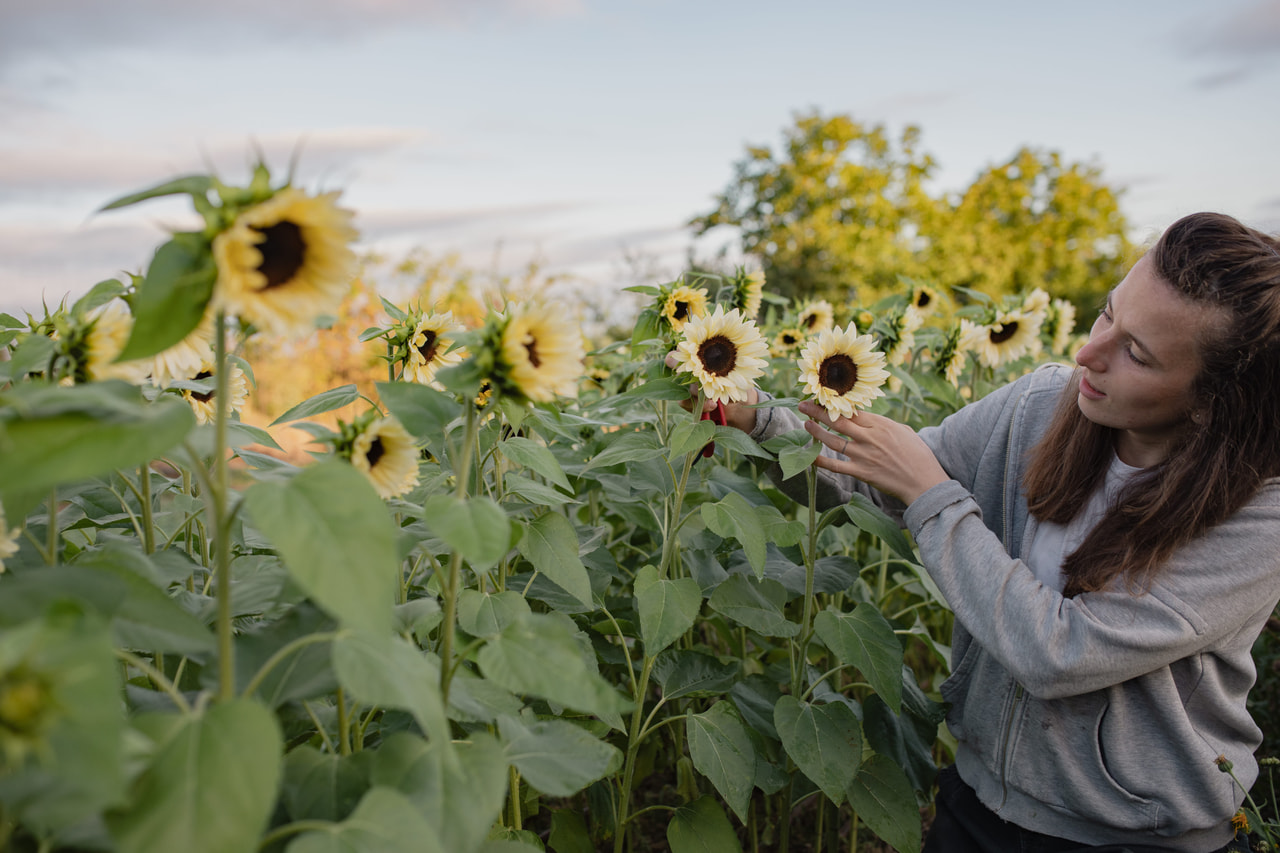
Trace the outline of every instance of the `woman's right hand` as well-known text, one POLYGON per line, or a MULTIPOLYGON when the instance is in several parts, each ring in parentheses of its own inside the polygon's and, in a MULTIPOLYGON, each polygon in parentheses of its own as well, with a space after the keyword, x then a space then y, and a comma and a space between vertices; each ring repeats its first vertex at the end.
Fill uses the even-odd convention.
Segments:
MULTIPOLYGON (((750 433, 755 429, 757 409, 751 407, 760 400, 756 387, 752 387, 747 400, 738 403, 728 402, 724 403, 725 425, 737 428, 746 433, 750 433)), ((685 410, 691 411, 695 404, 698 396, 698 388, 696 383, 690 386, 691 398, 680 403, 685 410)), ((706 400, 703 404, 703 413, 713 412, 718 408, 714 401, 706 400)), ((673 353, 668 353, 664 364, 673 369, 677 366, 673 353)))

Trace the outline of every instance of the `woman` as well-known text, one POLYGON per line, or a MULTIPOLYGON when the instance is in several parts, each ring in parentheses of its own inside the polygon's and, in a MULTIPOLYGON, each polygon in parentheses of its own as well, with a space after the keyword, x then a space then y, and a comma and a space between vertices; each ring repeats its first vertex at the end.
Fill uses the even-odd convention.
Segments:
MULTIPOLYGON (((800 403, 806 429, 822 444, 819 501, 832 506, 870 483, 915 537, 922 561, 955 613, 951 675, 941 688, 958 746, 955 767, 943 770, 928 850, 1231 850, 1233 816, 1246 793, 1215 763, 1225 756, 1243 785, 1252 785, 1261 733, 1246 712, 1246 696, 1256 677, 1250 648, 1280 599, 1280 243, 1223 215, 1196 214, 1177 221, 1114 289, 1076 360, 1079 367, 1045 365, 918 434, 909 428, 868 412, 832 421, 816 403, 800 403)), ((728 419, 760 441, 798 427, 800 419, 786 409, 731 406, 728 419)), ((802 477, 781 486, 803 500, 802 477)))

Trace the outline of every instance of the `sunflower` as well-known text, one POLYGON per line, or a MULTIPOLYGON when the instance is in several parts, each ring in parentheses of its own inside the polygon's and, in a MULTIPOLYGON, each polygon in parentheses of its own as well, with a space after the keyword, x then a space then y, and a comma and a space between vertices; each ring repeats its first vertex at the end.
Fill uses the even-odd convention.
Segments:
POLYGON ((508 369, 507 377, 521 395, 533 402, 548 402, 558 395, 573 396, 582 373, 585 355, 580 329, 563 321, 563 311, 550 305, 531 303, 514 312, 504 327, 501 337, 501 357, 508 369))
POLYGON ((942 377, 954 387, 959 387, 959 379, 967 365, 967 355, 963 343, 965 339, 965 328, 963 323, 955 323, 947 333, 943 343, 939 350, 934 366, 935 372, 942 377))
POLYGON ((976 325, 968 321, 962 321, 966 326, 963 336, 964 348, 973 350, 981 364, 994 368, 1007 364, 1033 351, 1039 340, 1038 336, 1043 315, 1038 313, 1027 313, 1019 310, 1007 311, 998 311, 994 320, 986 325, 976 325))
POLYGON ((1051 301, 1049 294, 1042 289, 1037 287, 1029 294, 1024 299, 1021 308, 1022 311, 1029 313, 1044 312, 1049 308, 1051 301))
POLYGON ((776 356, 786 356, 792 354, 803 345, 807 337, 803 329, 799 327, 782 328, 774 337, 771 347, 771 353, 776 356))
POLYGON ((19 549, 18 539, 22 528, 8 529, 3 506, 0 503, 0 573, 4 572, 4 561, 17 553, 19 549))
MULTIPOLYGON (((193 409, 198 423, 203 424, 213 423, 216 416, 216 392, 212 390, 205 392, 182 388, 182 396, 193 409)), ((232 414, 240 411, 248 398, 247 384, 245 375, 238 365, 228 363, 227 388, 228 404, 227 413, 232 414)), ((195 374, 189 377, 194 380, 212 379, 215 375, 213 361, 205 361, 195 374)))
POLYGON ((450 349, 454 340, 453 335, 462 329, 455 321, 451 312, 440 314, 431 314, 421 317, 414 326, 406 342, 407 356, 403 364, 402 379, 422 384, 434 384, 434 376, 440 368, 459 364, 467 354, 465 348, 450 349))
POLYGON ((765 280, 764 272, 758 271, 748 273, 744 270, 739 270, 734 280, 734 307, 739 308, 746 319, 755 319, 762 305, 765 280))
POLYGON ((1046 319, 1043 330, 1047 333, 1050 343, 1050 348, 1054 353, 1065 354, 1070 343, 1075 326, 1076 312, 1074 304, 1066 300, 1054 298, 1046 314, 1046 319))
POLYGON ((844 328, 837 327, 823 332, 806 344, 798 361, 805 393, 811 394, 832 418, 851 417, 857 409, 864 408, 884 393, 881 388, 890 375, 885 368, 885 355, 875 350, 875 340, 869 335, 858 335, 855 326, 844 328))
POLYGON ((294 188, 284 188, 267 201, 244 210, 227 230, 214 237, 213 254, 219 271, 215 291, 215 306, 278 335, 298 335, 311 331, 318 316, 335 313, 347 293, 355 272, 355 255, 349 244, 357 238, 350 211, 337 207, 338 192, 310 196, 294 188))
POLYGON ((185 379, 192 378, 214 360, 213 340, 214 328, 214 314, 207 312, 198 324, 183 340, 152 357, 152 364, 150 371, 152 382, 161 387, 176 379, 185 379))
POLYGON ((690 318, 706 316, 708 304, 708 294, 705 289, 690 287, 679 282, 671 291, 662 297, 660 313, 676 332, 682 331, 684 326, 690 318))
POLYGON ((905 362, 915 345, 915 331, 919 329, 923 322, 923 318, 913 305, 909 305, 888 317, 888 329, 880 343, 884 350, 888 364, 899 365, 905 362))
POLYGON ((413 436, 394 418, 389 416, 368 421, 355 437, 349 449, 349 458, 352 465, 366 475, 382 498, 391 498, 410 492, 419 483, 418 466, 420 455, 413 436))
POLYGON ((853 319, 855 326, 860 332, 865 333, 869 332, 875 321, 875 315, 870 311, 864 309, 860 309, 855 312, 853 319))
POLYGON ((807 334, 814 334, 831 329, 834 324, 834 308, 827 300, 814 300, 805 304, 800 310, 798 316, 798 325, 806 330, 807 334))
POLYGON ((755 378, 763 375, 769 349, 753 321, 744 319, 738 310, 724 311, 723 306, 718 306, 712 315, 692 318, 685 324, 684 337, 674 351, 677 372, 690 372, 697 380, 707 401, 738 402, 747 399, 755 378))
POLYGON ((923 317, 927 317, 933 314, 939 305, 939 295, 935 289, 927 285, 917 284, 912 289, 910 295, 910 303, 919 313, 923 317))
POLYGON ((83 349, 77 360, 84 370, 76 375, 87 381, 99 381, 111 379, 120 379, 136 384, 144 383, 151 370, 150 359, 115 362, 127 342, 133 327, 133 317, 124 301, 114 299, 88 314, 86 330, 83 337, 83 349))

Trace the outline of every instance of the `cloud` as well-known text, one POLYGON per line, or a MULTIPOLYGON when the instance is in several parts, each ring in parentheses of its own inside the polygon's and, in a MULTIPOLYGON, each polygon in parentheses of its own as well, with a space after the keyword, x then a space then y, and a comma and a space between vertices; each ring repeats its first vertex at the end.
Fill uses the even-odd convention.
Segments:
POLYGON ((359 213, 357 223, 365 240, 374 240, 435 233, 478 230, 482 226, 485 231, 492 234, 497 227, 540 225, 557 216, 586 209, 586 203, 562 201, 523 205, 450 210, 404 209, 385 209, 359 213))
POLYGON ((1197 20, 1195 33, 1188 32, 1186 39, 1194 52, 1238 58, 1242 54, 1259 56, 1280 54, 1280 0, 1260 0, 1251 5, 1239 8, 1229 15, 1197 20))
POLYGON ((187 41, 196 33, 200 42, 216 51, 248 49, 251 42, 268 39, 294 40, 317 36, 337 40, 408 26, 470 27, 513 19, 557 17, 580 14, 585 0, 319 0, 222 0, 216 3, 176 2, 165 0, 3 0, 4 27, 0 29, 0 75, 17 60, 30 57, 48 58, 51 52, 72 54, 84 48, 101 49, 153 44, 158 39, 180 37, 187 41))
POLYGON ((43 193, 100 192, 128 192, 178 175, 213 170, 233 181, 249 173, 249 165, 258 152, 276 173, 283 173, 295 155, 309 174, 325 174, 351 166, 358 161, 421 144, 432 138, 426 131, 401 128, 354 127, 295 134, 278 133, 249 139, 226 137, 214 138, 197 150, 186 143, 151 143, 146 147, 115 141, 88 139, 83 135, 64 145, 0 149, 0 204, 14 196, 43 193))

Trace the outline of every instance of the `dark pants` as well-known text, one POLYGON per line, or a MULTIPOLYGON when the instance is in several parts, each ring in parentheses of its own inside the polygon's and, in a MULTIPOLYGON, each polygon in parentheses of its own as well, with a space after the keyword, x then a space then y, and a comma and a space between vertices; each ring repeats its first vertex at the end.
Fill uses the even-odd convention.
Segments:
MULTIPOLYGON (((936 803, 936 816, 924 844, 923 853, 1069 853, 1168 853, 1169 848, 1135 844, 1092 846, 1027 830, 1003 820, 981 803, 973 790, 960 777, 955 767, 950 765, 939 773, 936 803)), ((1247 839, 1242 834, 1216 853, 1248 852, 1247 839)))

